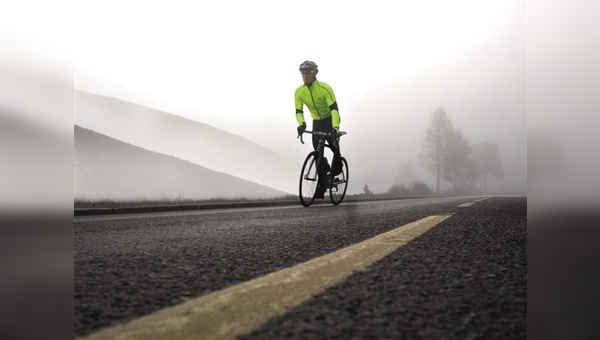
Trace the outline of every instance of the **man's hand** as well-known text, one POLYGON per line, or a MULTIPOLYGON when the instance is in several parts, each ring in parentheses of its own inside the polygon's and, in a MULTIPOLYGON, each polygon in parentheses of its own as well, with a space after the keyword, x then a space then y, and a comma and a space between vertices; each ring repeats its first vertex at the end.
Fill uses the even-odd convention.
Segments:
POLYGON ((337 128, 333 127, 332 129, 332 133, 333 137, 337 138, 339 135, 339 128, 337 128))
POLYGON ((303 123, 303 124, 297 127, 297 129, 298 135, 302 135, 306 129, 306 127, 307 127, 305 123, 303 123))

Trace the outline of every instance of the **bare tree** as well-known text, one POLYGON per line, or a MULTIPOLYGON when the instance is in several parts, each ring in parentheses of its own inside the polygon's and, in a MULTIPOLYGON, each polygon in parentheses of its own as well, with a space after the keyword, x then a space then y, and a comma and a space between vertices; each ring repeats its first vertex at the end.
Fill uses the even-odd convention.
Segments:
POLYGON ((502 170, 499 147, 495 144, 489 141, 484 141, 473 145, 473 159, 477 165, 480 174, 482 175, 484 184, 484 192, 487 192, 487 175, 489 174, 501 179, 504 175, 502 170))
POLYGON ((422 144, 422 153, 420 157, 422 167, 432 172, 436 175, 436 186, 435 191, 438 195, 440 186, 440 181, 442 174, 445 157, 446 159, 447 144, 454 130, 453 125, 444 108, 440 107, 435 111, 431 117, 430 127, 426 130, 426 134, 422 144))
POLYGON ((467 138, 463 135, 462 131, 460 129, 450 132, 449 134, 442 163, 442 178, 452 184, 454 191, 459 189, 463 190, 472 188, 477 176, 476 166, 471 158, 472 148, 467 138))

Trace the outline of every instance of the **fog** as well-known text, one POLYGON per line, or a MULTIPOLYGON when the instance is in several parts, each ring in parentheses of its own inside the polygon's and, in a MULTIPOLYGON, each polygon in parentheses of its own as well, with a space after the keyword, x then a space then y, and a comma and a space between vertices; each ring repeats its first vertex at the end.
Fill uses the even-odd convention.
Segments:
MULTIPOLYGON (((306 1, 304 10, 276 1, 243 2, 229 1, 191 6, 180 2, 165 4, 107 2, 79 4, 73 14, 54 12, 58 23, 39 13, 28 15, 28 3, 14 3, 3 17, 1 38, 6 49, 2 55, 3 85, 3 114, 13 114, 69 139, 73 136, 72 125, 78 118, 73 104, 75 95, 64 85, 73 82, 73 88, 120 99, 197 121, 246 138, 299 163, 311 149, 310 144, 301 145, 296 138, 293 99, 293 92, 301 82, 297 65, 308 58, 320 66, 318 79, 332 85, 337 97, 342 121, 341 128, 349 134, 342 139, 342 152, 349 161, 352 179, 350 193, 360 192, 366 183, 374 192, 383 192, 393 185, 422 181, 433 187, 435 174, 426 171, 419 163, 423 139, 432 113, 441 106, 471 144, 489 140, 499 146, 504 178, 490 178, 489 193, 524 193, 526 188, 525 11, 525 2, 475 1, 384 2, 306 1), (328 40, 311 33, 311 25, 327 33, 328 40)), ((145 133, 139 127, 130 126, 131 133, 145 133)), ((8 141, 4 145, 19 145, 8 141)))
POLYGON ((488 140, 499 145, 505 177, 488 188, 494 192, 524 194, 526 185, 525 50, 525 2, 432 1, 418 2, 389 2, 305 1, 301 8, 275 1, 242 2, 230 1, 190 6, 178 3, 165 6, 134 2, 116 4, 109 2, 83 8, 79 31, 76 88, 129 101, 192 119, 241 136, 300 162, 310 150, 309 144, 301 145, 296 138, 293 93, 301 83, 298 65, 309 58, 319 65, 318 79, 332 86, 340 106, 341 129, 349 133, 342 141, 342 151, 349 161, 353 180, 349 191, 358 193, 366 183, 378 193, 394 185, 420 180, 432 185, 433 174, 427 172, 418 164, 422 140, 431 115, 438 107, 444 107, 455 124, 472 143, 488 140))
POLYGON ((537 5, 534 9, 544 10, 544 15, 539 14, 531 17, 528 26, 530 41, 528 48, 527 109, 528 115, 529 175, 530 180, 528 190, 535 199, 530 206, 530 212, 541 213, 545 212, 590 210, 597 213, 600 202, 600 182, 597 177, 600 172, 600 154, 596 149, 599 144, 600 108, 600 22, 597 17, 600 10, 598 2, 575 1, 569 4, 557 0, 547 6, 537 5))

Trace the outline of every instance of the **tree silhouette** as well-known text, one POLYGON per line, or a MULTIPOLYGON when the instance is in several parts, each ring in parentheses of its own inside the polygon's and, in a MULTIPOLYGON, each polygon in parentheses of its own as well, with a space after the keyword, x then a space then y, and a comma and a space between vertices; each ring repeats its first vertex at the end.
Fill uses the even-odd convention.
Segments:
POLYGON ((487 192, 487 175, 489 174, 501 179, 504 175, 502 170, 499 147, 495 144, 489 141, 484 141, 473 145, 473 159, 478 168, 478 172, 482 175, 484 184, 484 192, 487 192))
POLYGON ((442 162, 442 178, 446 181, 452 184, 454 190, 460 189, 467 190, 472 188, 478 176, 477 169, 475 163, 471 158, 472 148, 468 140, 459 129, 449 133, 442 162))
POLYGON ((435 191, 438 195, 445 160, 447 157, 448 143, 454 131, 453 125, 444 108, 440 107, 432 114, 431 119, 430 127, 426 130, 426 134, 422 144, 422 153, 420 157, 422 167, 432 172, 436 175, 436 186, 435 191))

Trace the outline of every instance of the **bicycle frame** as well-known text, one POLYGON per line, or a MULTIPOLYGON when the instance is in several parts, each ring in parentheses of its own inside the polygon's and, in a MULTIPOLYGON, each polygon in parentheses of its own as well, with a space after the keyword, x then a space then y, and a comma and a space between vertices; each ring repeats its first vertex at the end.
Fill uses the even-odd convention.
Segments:
MULTIPOLYGON (((303 132, 306 133, 320 136, 315 150, 309 153, 302 167, 299 189, 300 200, 303 206, 307 207, 312 204, 316 196, 316 191, 319 185, 325 186, 325 190, 329 190, 329 198, 334 205, 339 205, 342 201, 345 195, 348 181, 348 165, 346 159, 340 154, 338 155, 340 164, 342 168, 341 177, 333 177, 333 170, 327 174, 327 170, 322 166, 324 155, 324 151, 326 147, 332 149, 332 145, 328 145, 327 137, 336 137, 332 143, 337 146, 340 137, 346 134, 346 132, 340 132, 336 136, 332 133, 308 130, 303 132)), ((298 135, 302 144, 304 144, 302 133, 298 135)))
MULTIPOLYGON (((326 137, 333 137, 333 133, 305 130, 304 133, 316 135, 320 136, 316 151, 320 154, 319 155, 316 166, 317 166, 318 171, 321 171, 321 163, 324 156, 324 151, 325 147, 331 149, 331 146, 326 142, 326 137)), ((343 131, 340 131, 335 140, 336 142, 339 141, 339 138, 347 133, 343 131)), ((303 140, 303 135, 299 135, 300 140, 302 144, 305 144, 303 140)), ((331 184, 332 180, 331 175, 328 182, 331 184)), ((341 158, 341 153, 340 156, 341 158)))

